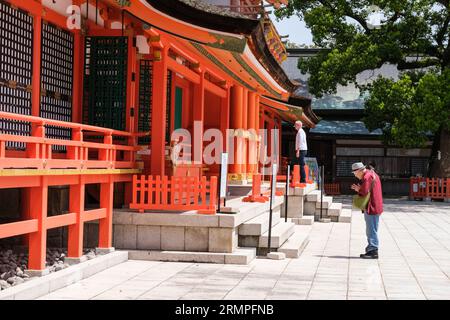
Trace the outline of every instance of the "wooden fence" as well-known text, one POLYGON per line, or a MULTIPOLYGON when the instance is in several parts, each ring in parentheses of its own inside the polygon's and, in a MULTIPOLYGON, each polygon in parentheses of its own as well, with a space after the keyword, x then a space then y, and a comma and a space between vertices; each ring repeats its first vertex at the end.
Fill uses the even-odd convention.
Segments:
POLYGON ((155 176, 133 175, 133 199, 130 208, 139 210, 142 214, 145 210, 186 211, 195 210, 202 214, 213 214, 216 212, 217 196, 217 177, 212 176, 209 182, 206 177, 179 177, 155 176))
POLYGON ((410 199, 423 199, 428 200, 435 199, 450 200, 450 178, 431 178, 415 177, 410 178, 410 199))

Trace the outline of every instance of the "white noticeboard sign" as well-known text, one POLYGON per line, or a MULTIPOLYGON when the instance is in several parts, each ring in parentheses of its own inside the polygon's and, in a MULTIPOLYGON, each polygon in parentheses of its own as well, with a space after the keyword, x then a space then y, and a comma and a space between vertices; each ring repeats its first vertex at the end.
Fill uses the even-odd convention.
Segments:
POLYGON ((415 183, 413 185, 413 192, 416 193, 418 192, 418 185, 419 184, 415 183))
POLYGON ((271 185, 272 191, 272 205, 274 204, 275 200, 276 190, 277 172, 277 164, 273 164, 272 167, 272 187, 271 185))
POLYGON ((222 153, 221 158, 221 172, 220 191, 220 198, 225 198, 226 196, 227 178, 228 158, 228 153, 222 153))

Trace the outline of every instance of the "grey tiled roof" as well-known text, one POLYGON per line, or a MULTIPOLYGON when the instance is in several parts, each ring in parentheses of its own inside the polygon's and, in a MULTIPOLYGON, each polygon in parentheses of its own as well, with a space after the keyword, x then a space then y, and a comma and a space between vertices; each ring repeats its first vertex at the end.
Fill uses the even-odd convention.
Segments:
POLYGON ((310 133, 317 134, 324 134, 347 135, 371 135, 378 136, 382 134, 381 129, 377 129, 371 132, 367 129, 362 121, 353 121, 331 120, 321 120, 316 126, 316 127, 310 130, 310 133))
POLYGON ((295 94, 302 96, 308 97, 312 99, 312 108, 315 109, 364 109, 364 98, 360 94, 358 89, 353 85, 341 86, 336 94, 332 95, 328 94, 324 94, 321 98, 317 98, 311 95, 308 89, 308 85, 306 80, 300 79, 294 80, 302 84, 301 85, 300 88, 296 90, 295 94))
MULTIPOLYGON (((293 53, 291 52, 287 59, 283 62, 282 66, 289 78, 301 83, 301 85, 296 94, 312 98, 312 106, 313 110, 320 109, 364 109, 364 97, 361 96, 359 90, 354 84, 350 83, 344 86, 340 85, 337 86, 337 93, 330 95, 325 94, 323 97, 319 98, 314 97, 310 94, 307 82, 309 78, 309 74, 302 74, 298 67, 298 61, 300 56, 311 56, 311 54, 307 54, 303 55, 299 53, 293 53)), ((386 64, 376 70, 366 70, 357 75, 357 79, 358 83, 363 84, 375 79, 379 75, 396 80, 398 78, 399 72, 394 64, 386 64)), ((309 50, 302 50, 306 52, 309 50)))

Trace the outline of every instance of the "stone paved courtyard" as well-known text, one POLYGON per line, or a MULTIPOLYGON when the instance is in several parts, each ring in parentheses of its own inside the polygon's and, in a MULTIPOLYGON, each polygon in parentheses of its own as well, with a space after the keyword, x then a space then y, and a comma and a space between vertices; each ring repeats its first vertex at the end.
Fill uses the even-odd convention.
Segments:
MULTIPOLYGON (((312 226, 301 226, 310 232, 310 242, 299 259, 274 260, 256 259, 247 266, 143 261, 128 261, 69 286, 42 297, 41 299, 243 299, 371 299, 450 299, 450 204, 385 200, 385 210, 380 223, 380 260, 363 260, 359 258, 366 244, 364 219, 360 213, 354 211, 352 223, 316 223, 312 226)), ((344 202, 348 202, 349 198, 343 198, 344 202)))

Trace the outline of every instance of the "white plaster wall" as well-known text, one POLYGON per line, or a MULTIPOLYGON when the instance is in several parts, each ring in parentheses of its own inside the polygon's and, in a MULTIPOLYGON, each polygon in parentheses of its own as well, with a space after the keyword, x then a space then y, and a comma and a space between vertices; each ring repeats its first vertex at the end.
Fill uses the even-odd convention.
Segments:
POLYGON ((136 45, 140 54, 150 54, 150 47, 148 43, 147 44, 147 39, 145 36, 139 35, 136 38, 136 45))

